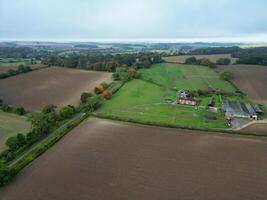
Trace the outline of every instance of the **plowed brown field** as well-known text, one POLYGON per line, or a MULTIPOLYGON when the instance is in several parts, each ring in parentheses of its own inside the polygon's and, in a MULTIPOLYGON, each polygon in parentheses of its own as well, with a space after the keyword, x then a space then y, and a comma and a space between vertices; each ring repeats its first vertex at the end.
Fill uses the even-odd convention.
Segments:
POLYGON ((72 131, 58 143, 17 175, 13 181, 0 192, 0 199, 7 200, 71 200, 75 199, 84 200, 116 200, 120 199, 135 200, 165 199, 172 200, 254 200, 267 200, 267 140, 244 137, 237 137, 228 135, 176 129, 153 127, 91 118, 72 131))
POLYGON ((267 66, 249 65, 233 65, 231 66, 218 66, 220 71, 225 70, 231 70, 233 71, 235 76, 234 81, 235 84, 255 101, 259 103, 267 104, 267 88, 266 90, 267 82, 267 66))
POLYGON ((69 105, 67 104, 77 105, 79 102, 80 96, 82 92, 89 91, 93 90, 96 84, 103 82, 111 77, 111 73, 103 72, 98 72, 78 70, 63 68, 53 67, 34 71, 5 79, 0 80, 0 99, 3 99, 5 103, 17 106, 22 106, 29 110, 40 110, 44 106, 48 104, 53 104, 58 106, 69 105))

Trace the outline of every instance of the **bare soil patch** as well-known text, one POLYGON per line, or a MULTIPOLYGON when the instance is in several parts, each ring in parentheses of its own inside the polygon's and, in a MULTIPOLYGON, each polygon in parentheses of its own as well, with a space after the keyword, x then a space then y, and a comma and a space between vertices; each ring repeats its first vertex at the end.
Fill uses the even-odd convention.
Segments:
POLYGON ((44 106, 48 104, 53 104, 61 107, 62 106, 70 104, 75 105, 79 104, 79 99, 82 92, 88 91, 92 91, 95 85, 108 79, 111 77, 111 73, 69 69, 65 68, 53 67, 34 71, 5 79, 0 80, 0 98, 4 100, 8 104, 18 106, 22 106, 29 110, 40 110, 44 106))
POLYGON ((251 65, 231 65, 229 66, 219 66, 218 68, 220 71, 225 70, 232 70, 234 73, 235 78, 234 79, 234 83, 250 97, 255 101, 259 103, 267 104, 267 88, 266 90, 267 82, 267 66, 251 65))
POLYGON ((267 183, 267 141, 263 139, 258 139, 246 137, 239 137, 227 135, 186 130, 152 127, 92 118, 85 121, 39 158, 17 175, 9 185, 2 189, 0 196, 5 200, 45 200, 49 199, 66 200, 78 199, 83 200, 91 199, 98 200, 135 199, 142 200, 155 199, 182 200, 226 200, 263 200, 267 199, 266 187, 267 183))
POLYGON ((267 124, 254 124, 250 126, 245 128, 246 129, 244 129, 241 131, 252 133, 257 133, 265 135, 267 135, 267 124))

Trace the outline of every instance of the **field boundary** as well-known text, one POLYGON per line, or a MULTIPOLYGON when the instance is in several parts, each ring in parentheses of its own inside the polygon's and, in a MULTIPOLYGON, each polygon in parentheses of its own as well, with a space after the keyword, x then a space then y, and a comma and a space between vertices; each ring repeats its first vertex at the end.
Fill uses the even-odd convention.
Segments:
POLYGON ((50 68, 50 66, 43 66, 43 67, 32 69, 29 71, 21 73, 18 73, 13 75, 9 75, 6 77, 4 77, 0 78, 0 80, 3 79, 5 79, 17 76, 32 72, 39 70, 46 69, 46 68, 50 68))
POLYGON ((149 126, 153 126, 169 128, 176 128, 188 130, 204 131, 209 132, 213 132, 222 133, 226 134, 233 135, 250 136, 257 137, 267 138, 267 135, 259 134, 250 132, 246 132, 236 131, 229 129, 230 130, 220 129, 202 128, 176 125, 172 125, 163 123, 159 123, 148 121, 140 121, 127 118, 125 118, 114 116, 110 116, 103 114, 96 113, 92 113, 92 116, 99 118, 108 119, 116 121, 128 122, 131 123, 145 125, 149 126))
POLYGON ((68 122, 58 129, 53 132, 50 136, 44 139, 37 144, 31 148, 26 152, 20 156, 14 161, 8 164, 8 167, 11 169, 12 173, 12 177, 16 176, 21 170, 32 162, 53 146, 55 144, 59 141, 73 129, 76 127, 86 119, 90 116, 90 113, 80 113, 81 116, 77 119, 72 120, 74 121, 68 122))

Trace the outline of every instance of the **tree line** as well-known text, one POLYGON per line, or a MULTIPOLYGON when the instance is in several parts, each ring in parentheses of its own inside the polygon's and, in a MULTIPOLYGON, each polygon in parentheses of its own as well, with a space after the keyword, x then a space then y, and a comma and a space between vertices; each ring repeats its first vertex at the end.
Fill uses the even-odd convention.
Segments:
POLYGON ((230 54, 234 58, 238 58, 236 62, 238 64, 250 64, 263 65, 267 65, 267 47, 244 48, 237 47, 208 47, 210 48, 205 48, 197 49, 190 51, 189 55, 199 55, 218 54, 230 54))
POLYGON ((24 73, 32 71, 31 67, 29 66, 25 66, 21 64, 21 65, 18 66, 17 69, 10 69, 5 73, 0 73, 0 79, 3 79, 8 77, 13 76, 24 73))
MULTIPOLYGON (((51 104, 44 107, 41 112, 28 114, 28 120, 31 124, 31 130, 26 134, 18 133, 17 135, 9 137, 6 141, 6 145, 8 149, 0 154, 0 186, 5 184, 16 174, 13 168, 8 167, 7 163, 13 160, 22 153, 30 147, 37 142, 41 140, 49 134, 54 130, 64 124, 68 120, 72 118, 79 113, 87 113, 92 112, 99 108, 104 103, 105 99, 108 100, 112 97, 112 93, 116 93, 118 87, 122 87, 123 81, 115 81, 109 84, 104 82, 99 84, 95 86, 94 93, 88 92, 83 92, 80 97, 80 102, 79 106, 75 107, 71 105, 65 106, 59 109, 55 106, 51 104)), ((0 102, 2 106, 6 107, 9 105, 4 105, 2 100, 0 102)))
POLYGON ((142 68, 149 67, 153 64, 163 62, 160 55, 156 53, 144 52, 145 53, 129 54, 118 54, 114 55, 108 54, 78 54, 74 53, 69 55, 51 55, 43 58, 42 63, 51 66, 59 66, 73 68, 79 68, 98 71, 107 71, 112 72, 116 71, 116 67, 130 67, 142 68))

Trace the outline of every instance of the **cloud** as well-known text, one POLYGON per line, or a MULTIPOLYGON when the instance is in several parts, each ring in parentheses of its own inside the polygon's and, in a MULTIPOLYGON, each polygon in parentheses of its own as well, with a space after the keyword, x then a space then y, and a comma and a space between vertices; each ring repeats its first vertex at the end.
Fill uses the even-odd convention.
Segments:
POLYGON ((134 39, 147 38, 201 38, 216 37, 220 38, 225 37, 246 37, 267 34, 267 13, 264 11, 267 6, 267 1, 263 0, 221 0, 217 1, 211 0, 134 0, 68 0, 18 0, 14 1, 6 0, 0 0, 0 40, 6 39, 29 40, 39 39, 46 40, 63 39, 70 40, 82 40, 98 38, 130 38, 134 39))

